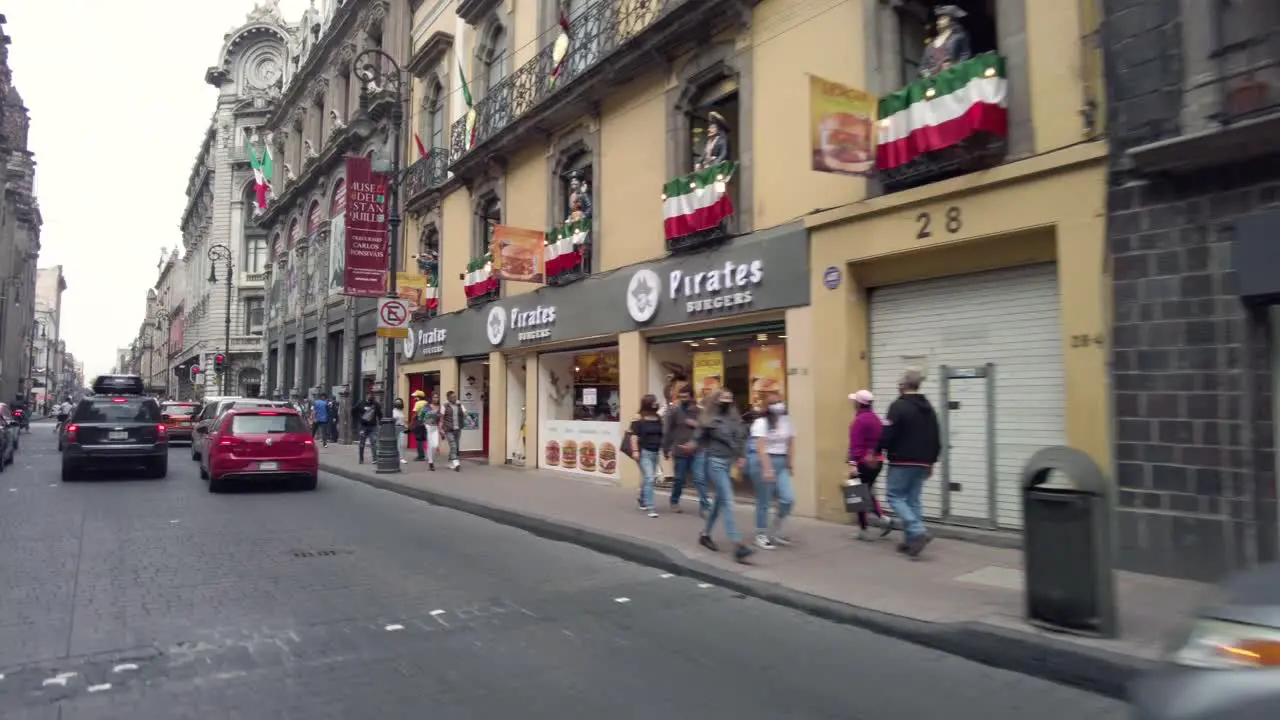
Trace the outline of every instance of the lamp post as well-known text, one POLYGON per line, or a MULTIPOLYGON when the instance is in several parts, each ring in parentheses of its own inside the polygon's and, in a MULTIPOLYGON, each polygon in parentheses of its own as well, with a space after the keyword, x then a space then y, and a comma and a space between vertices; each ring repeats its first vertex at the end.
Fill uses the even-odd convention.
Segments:
MULTIPOLYGON (((208 281, 212 284, 217 284, 216 265, 219 261, 226 262, 226 272, 225 276, 226 290, 224 328, 224 341, 221 353, 229 360, 230 356, 231 304, 231 298, 233 291, 233 269, 231 248, 224 244, 218 243, 210 246, 207 253, 211 263, 208 281)), ((228 384, 229 367, 224 367, 221 376, 221 392, 223 396, 229 395, 228 384)))
MULTIPOLYGON (((404 116, 405 91, 404 71, 392 56, 376 47, 360 52, 353 60, 361 85, 358 110, 350 123, 351 130, 364 139, 372 138, 377 128, 376 122, 370 113, 372 95, 387 93, 391 94, 391 105, 387 120, 392 133, 388 182, 389 205, 387 214, 388 260, 387 297, 397 298, 397 272, 399 268, 400 226, 400 193, 401 181, 400 161, 404 116)), ((376 473, 401 473, 398 438, 393 412, 393 406, 396 394, 396 360, 393 341, 386 338, 383 389, 383 404, 384 416, 381 421, 377 444, 376 473)))

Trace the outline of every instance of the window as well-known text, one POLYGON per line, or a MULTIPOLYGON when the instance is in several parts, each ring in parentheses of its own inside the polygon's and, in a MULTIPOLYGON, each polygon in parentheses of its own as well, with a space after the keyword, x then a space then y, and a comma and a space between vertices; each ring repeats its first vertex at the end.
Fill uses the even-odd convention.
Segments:
POLYGON ((423 230, 420 237, 420 245, 417 257, 418 269, 422 274, 430 276, 439 262, 440 244, 440 236, 437 227, 433 224, 428 224, 423 230))
POLYGON ((589 199, 594 197, 594 188, 590 185, 593 175, 591 154, 583 151, 571 156, 563 163, 558 177, 559 217, 553 218, 558 222, 566 222, 579 218, 574 214, 580 212, 582 216, 589 217, 593 215, 593 202, 589 199), (575 182, 577 187, 578 197, 577 207, 575 207, 575 182))
POLYGON ((260 296, 244 299, 245 334, 254 335, 262 334, 264 323, 264 300, 260 296))
POLYGON ((115 398, 102 397, 82 400, 71 421, 79 424, 153 422, 158 424, 161 420, 159 406, 154 400, 147 398, 115 398))
POLYGON ((502 223, 502 212, 501 201, 494 195, 489 195, 479 204, 477 214, 477 224, 472 251, 473 258, 478 258, 488 253, 495 227, 502 223))
POLYGON ((446 116, 444 88, 437 79, 433 84, 429 98, 429 104, 427 110, 427 125, 426 130, 427 148, 429 152, 434 149, 445 147, 446 116))
MULTIPOLYGON (((895 4, 894 12, 898 30, 898 37, 895 49, 898 55, 899 82, 884 90, 892 90, 906 85, 920 78, 920 70, 930 43, 936 35, 936 17, 933 11, 935 4, 932 0, 903 0, 895 4)), ((997 50, 997 36, 995 2, 991 0, 953 0, 952 4, 964 12, 964 17, 953 22, 963 29, 972 56, 991 51, 997 50)))
POLYGON ((495 87, 506 77, 509 58, 507 51, 507 39, 505 30, 501 24, 495 22, 485 36, 485 41, 481 46, 477 55, 482 65, 483 71, 484 93, 486 94, 495 87))
POLYGON ((690 142, 691 156, 685 171, 692 171, 706 157, 714 154, 710 138, 710 129, 713 124, 723 123, 726 135, 728 159, 735 160, 738 156, 735 140, 738 126, 738 84, 737 77, 722 77, 704 87, 696 97, 690 111, 689 124, 691 135, 690 142))
POLYGON ((236 413, 232 418, 230 431, 232 435, 273 434, 308 434, 299 416, 293 413, 285 414, 270 413, 242 414, 236 413))
POLYGON ((245 263, 245 272, 254 274, 263 272, 267 261, 267 241, 265 237, 251 237, 246 240, 245 263))

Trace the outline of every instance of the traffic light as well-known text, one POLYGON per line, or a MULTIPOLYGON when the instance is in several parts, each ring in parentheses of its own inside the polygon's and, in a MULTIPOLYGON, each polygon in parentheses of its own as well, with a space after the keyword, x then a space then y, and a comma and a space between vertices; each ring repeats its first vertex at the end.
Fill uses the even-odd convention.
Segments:
POLYGON ((222 375, 225 367, 225 356, 219 353, 214 356, 214 364, 215 374, 222 375))
POLYGON ((189 371, 189 377, 190 381, 194 384, 199 382, 199 376, 202 372, 201 368, 197 365, 192 365, 189 371))

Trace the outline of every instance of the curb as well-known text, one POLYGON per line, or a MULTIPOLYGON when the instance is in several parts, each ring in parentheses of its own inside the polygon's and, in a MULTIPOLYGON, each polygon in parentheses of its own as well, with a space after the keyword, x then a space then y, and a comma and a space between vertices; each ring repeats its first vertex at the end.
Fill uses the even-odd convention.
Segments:
POLYGON ((519 512, 330 465, 321 462, 320 470, 360 483, 523 530, 547 539, 566 542, 653 568, 721 586, 741 594, 827 620, 924 646, 997 668, 1040 678, 1124 701, 1130 681, 1155 666, 1148 660, 977 622, 946 624, 929 622, 846 604, 773 583, 758 580, 691 559, 672 548, 564 521, 519 512))

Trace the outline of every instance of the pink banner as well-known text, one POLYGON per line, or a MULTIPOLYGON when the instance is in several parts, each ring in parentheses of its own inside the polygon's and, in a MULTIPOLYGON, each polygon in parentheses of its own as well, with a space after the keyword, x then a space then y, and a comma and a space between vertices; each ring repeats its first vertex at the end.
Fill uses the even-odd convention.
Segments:
POLYGON ((345 188, 345 250, 344 295, 359 297, 380 297, 386 294, 389 251, 387 232, 387 198, 388 184, 385 175, 372 172, 370 159, 362 157, 347 157, 345 188))

